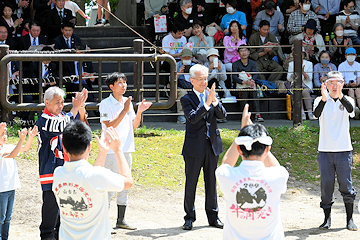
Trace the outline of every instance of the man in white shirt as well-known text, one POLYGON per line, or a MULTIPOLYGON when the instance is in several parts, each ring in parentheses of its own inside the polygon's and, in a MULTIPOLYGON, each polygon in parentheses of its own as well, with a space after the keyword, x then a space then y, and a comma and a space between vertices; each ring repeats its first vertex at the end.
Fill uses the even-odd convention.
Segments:
POLYGON ((59 234, 59 239, 110 239, 110 227, 107 197, 109 191, 119 191, 130 188, 133 182, 130 169, 123 154, 121 147, 121 139, 112 127, 108 128, 105 136, 101 140, 96 136, 99 148, 99 153, 93 167, 87 160, 91 150, 91 142, 92 138, 91 129, 85 123, 78 121, 73 121, 64 129, 63 136, 64 151, 69 155, 70 162, 65 162, 64 166, 56 168, 54 174, 53 191, 60 209, 61 224, 59 234), (105 160, 106 154, 110 147, 116 156, 118 170, 119 174, 113 172, 103 167, 105 160))
POLYGON ((339 188, 345 204, 347 219, 346 221, 348 230, 356 231, 357 227, 354 223, 352 217, 356 190, 353 188, 351 175, 353 162, 352 150, 353 150, 349 131, 350 129, 349 117, 354 117, 355 102, 351 97, 343 95, 342 90, 344 82, 341 72, 333 71, 328 73, 326 82, 322 84, 321 89, 322 96, 316 98, 314 102, 314 116, 319 119, 319 124, 320 128, 318 149, 319 153, 318 160, 321 179, 321 198, 320 207, 323 209, 325 217, 324 222, 318 227, 321 229, 329 229, 331 225, 331 207, 334 202, 333 196, 336 173, 339 188))
POLYGON ((242 128, 238 136, 232 144, 224 156, 221 166, 217 168, 216 175, 221 191, 223 192, 226 203, 226 217, 224 225, 223 239, 267 239, 278 240, 285 239, 284 233, 280 217, 280 195, 286 191, 286 185, 289 175, 286 169, 280 165, 276 158, 270 153, 272 139, 264 126, 260 124, 253 124, 250 119, 251 113, 248 112, 249 106, 247 103, 244 108, 242 120, 242 128), (238 167, 234 167, 239 157, 240 155, 243 160, 238 167))
MULTIPOLYGON (((142 113, 151 106, 151 102, 145 102, 145 98, 138 106, 138 110, 136 115, 131 102, 132 97, 124 97, 127 87, 127 77, 122 73, 115 72, 107 76, 105 82, 112 91, 112 94, 107 98, 101 101, 99 110, 100 112, 100 121, 102 125, 102 128, 105 132, 110 126, 114 128, 120 136, 122 144, 122 150, 125 156, 127 162, 131 170, 132 162, 132 154, 135 150, 134 135, 134 131, 139 125, 142 113)), ((134 230, 137 228, 126 223, 124 219, 126 207, 128 204, 128 190, 123 191, 116 191, 117 199, 118 214, 116 226, 118 228, 134 230)), ((110 150, 106 157, 105 168, 117 173, 116 155, 110 150)), ((109 204, 113 193, 114 192, 109 192, 109 204)))

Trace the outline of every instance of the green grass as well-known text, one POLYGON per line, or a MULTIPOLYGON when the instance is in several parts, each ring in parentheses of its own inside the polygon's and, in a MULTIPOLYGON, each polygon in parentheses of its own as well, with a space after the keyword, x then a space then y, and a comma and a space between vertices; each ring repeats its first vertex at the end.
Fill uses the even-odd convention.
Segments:
MULTIPOLYGON (((178 190, 183 188, 185 182, 183 158, 181 154, 185 131, 170 130, 150 129, 143 127, 135 131, 135 142, 136 150, 133 156, 132 174, 137 187, 156 188, 161 187, 173 190, 178 190)), ((269 133, 273 139, 272 152, 280 162, 284 166, 288 169, 291 178, 301 181, 316 183, 320 180, 317 159, 317 151, 319 127, 310 127, 306 125, 295 128, 282 127, 268 128, 269 133)), ((354 127, 350 130, 354 151, 354 160, 353 179, 355 183, 360 183, 360 157, 359 153, 360 145, 360 128, 354 127)), ((238 131, 222 129, 221 134, 223 142, 224 152, 220 156, 219 165, 225 152, 230 146, 234 138, 238 135, 238 131)), ((20 154, 19 158, 37 161, 37 142, 34 138, 32 149, 28 152, 20 154)), ((94 137, 89 160, 90 164, 94 162, 98 152, 98 148, 94 137)), ((17 137, 14 137, 18 129, 9 127, 9 136, 8 141, 14 145, 17 141, 17 137)), ((198 187, 203 188, 203 179, 202 174, 200 175, 198 187)), ((100 131, 93 133, 99 135, 100 131)), ((242 160, 239 159, 237 165, 242 160)))

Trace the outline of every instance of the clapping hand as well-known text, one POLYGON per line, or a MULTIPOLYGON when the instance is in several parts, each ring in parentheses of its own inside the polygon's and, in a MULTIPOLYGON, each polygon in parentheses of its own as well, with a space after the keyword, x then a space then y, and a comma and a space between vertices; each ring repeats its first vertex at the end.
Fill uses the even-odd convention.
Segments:
POLYGON ((83 89, 79 94, 78 91, 75 95, 75 99, 73 96, 72 98, 72 102, 73 106, 79 108, 84 105, 86 101, 88 96, 88 92, 87 89, 83 88, 83 89))
POLYGON ((29 138, 32 138, 38 134, 38 127, 36 126, 32 127, 34 128, 30 128, 28 134, 29 134, 29 138))
POLYGON ((18 133, 20 140, 25 140, 27 134, 27 130, 25 127, 24 129, 20 130, 22 131, 18 130, 18 133))
POLYGON ((321 89, 322 101, 325 102, 326 102, 327 98, 327 93, 328 95, 327 89, 325 83, 322 83, 321 85, 321 89))
POLYGON ((138 108, 138 112, 142 113, 143 112, 147 110, 152 104, 151 102, 145 102, 146 99, 143 99, 141 103, 139 104, 138 108))

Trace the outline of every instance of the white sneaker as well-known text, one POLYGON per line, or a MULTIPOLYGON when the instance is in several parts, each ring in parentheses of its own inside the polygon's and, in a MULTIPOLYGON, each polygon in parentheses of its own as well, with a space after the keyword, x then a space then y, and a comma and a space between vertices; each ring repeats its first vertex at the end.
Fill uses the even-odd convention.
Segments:
POLYGON ((302 120, 306 120, 306 116, 305 112, 302 112, 302 120))
POLYGON ((314 114, 309 112, 308 114, 309 120, 316 120, 317 118, 313 115, 314 114))

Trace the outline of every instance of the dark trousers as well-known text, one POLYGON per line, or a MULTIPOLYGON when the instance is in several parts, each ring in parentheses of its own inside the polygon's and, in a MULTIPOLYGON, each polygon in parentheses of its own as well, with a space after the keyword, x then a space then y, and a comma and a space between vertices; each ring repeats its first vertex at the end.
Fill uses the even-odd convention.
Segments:
POLYGON ((335 179, 335 172, 336 174, 339 186, 339 190, 343 198, 344 203, 353 203, 356 195, 356 191, 352 185, 352 179, 351 175, 353 162, 352 151, 348 151, 344 152, 319 152, 318 160, 321 179, 321 198, 320 207, 325 209, 331 207, 334 202, 333 198, 335 179))
POLYGON ((41 234, 40 232, 41 239, 45 239, 47 238, 54 237, 58 240, 58 234, 60 223, 59 207, 56 201, 54 193, 50 190, 48 191, 43 191, 43 195, 42 216, 42 221, 40 227, 39 226, 41 234))
POLYGON ((242 99, 253 99, 255 100, 245 101, 240 101, 240 108, 242 112, 247 101, 249 103, 251 112, 258 113, 260 112, 259 102, 257 94, 257 91, 240 91, 239 93, 239 97, 242 99))
POLYGON ((218 217, 218 209, 217 198, 216 183, 215 170, 216 170, 219 157, 214 155, 211 145, 210 140, 209 140, 206 148, 205 153, 202 157, 190 157, 184 156, 186 181, 185 186, 184 209, 186 213, 185 220, 189 220, 196 221, 195 206, 194 206, 196 191, 197 183, 201 168, 203 168, 204 179, 205 185, 205 209, 209 224, 213 223, 218 217))

